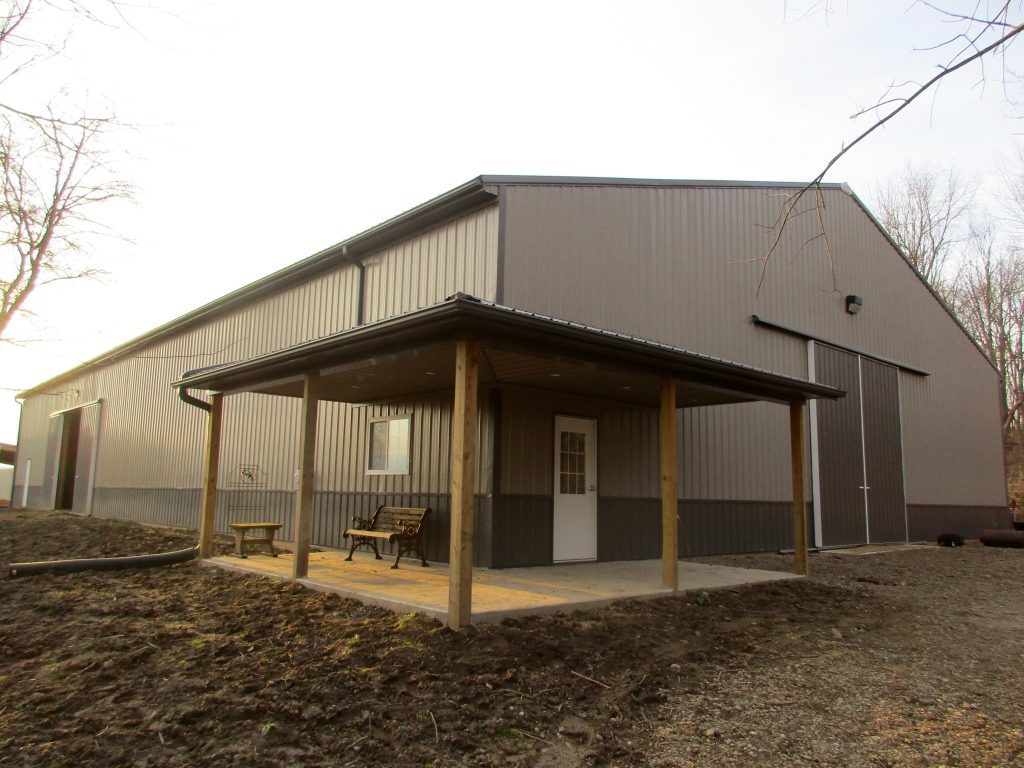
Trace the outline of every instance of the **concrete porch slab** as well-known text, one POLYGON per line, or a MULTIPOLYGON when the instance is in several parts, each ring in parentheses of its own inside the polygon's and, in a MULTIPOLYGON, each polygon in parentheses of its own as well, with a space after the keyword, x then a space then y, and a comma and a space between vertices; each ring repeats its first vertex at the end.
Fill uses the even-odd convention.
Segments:
MULTIPOLYGON (((661 586, 661 560, 600 562, 496 570, 473 569, 473 622, 498 621, 506 617, 558 612, 597 607, 622 599, 649 599, 671 595, 673 591, 661 586)), ((392 559, 375 560, 373 556, 358 552, 352 562, 345 562, 345 552, 326 551, 310 553, 309 575, 298 582, 314 589, 333 592, 362 602, 400 612, 416 612, 446 621, 448 601, 448 564, 432 563, 426 569, 414 561, 403 561, 399 569, 391 569, 392 559)), ((679 561, 679 594, 802 577, 789 573, 711 565, 679 561)), ((291 580, 292 554, 284 552, 277 557, 255 554, 243 559, 232 556, 220 556, 201 561, 206 565, 291 580)))
POLYGON ((818 554, 852 556, 857 556, 881 554, 913 550, 924 551, 937 545, 929 542, 913 543, 898 542, 886 544, 869 544, 818 550, 818 554))

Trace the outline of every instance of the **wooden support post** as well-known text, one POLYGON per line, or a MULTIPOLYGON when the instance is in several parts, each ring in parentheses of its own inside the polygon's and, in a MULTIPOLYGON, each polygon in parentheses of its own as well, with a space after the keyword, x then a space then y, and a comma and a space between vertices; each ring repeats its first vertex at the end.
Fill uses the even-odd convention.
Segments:
POLYGON ((223 394, 214 392, 211 396, 211 407, 208 415, 206 449, 206 462, 199 532, 199 558, 210 558, 213 554, 213 542, 215 525, 217 488, 220 456, 221 431, 223 408, 223 394))
POLYGON ((662 575, 663 585, 674 590, 678 590, 678 477, 676 411, 676 383, 674 379, 662 379, 659 427, 662 511, 662 575))
POLYGON ((477 435, 478 342, 464 340, 456 343, 455 389, 452 418, 453 422, 451 452, 451 492, 448 627, 456 630, 471 624, 471 609, 475 472, 477 435))
POLYGON ((794 549, 795 559, 794 567, 796 573, 806 575, 808 570, 807 517, 804 486, 804 402, 790 403, 790 432, 792 475, 794 549))
POLYGON ((294 545, 293 578, 298 579, 307 576, 312 525, 315 484, 315 458, 316 452, 318 400, 317 387, 319 379, 318 371, 305 374, 304 381, 302 408, 302 432, 299 455, 300 467, 300 477, 296 497, 294 520, 294 545))

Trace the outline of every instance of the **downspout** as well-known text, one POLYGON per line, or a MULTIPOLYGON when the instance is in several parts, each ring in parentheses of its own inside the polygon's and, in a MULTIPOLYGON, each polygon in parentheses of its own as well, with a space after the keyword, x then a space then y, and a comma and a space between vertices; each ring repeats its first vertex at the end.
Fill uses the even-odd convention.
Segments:
POLYGON ((361 260, 355 262, 358 271, 357 286, 356 327, 364 324, 365 294, 364 290, 365 276, 365 263, 361 260))
POLYGON ((188 404, 201 409, 207 412, 210 412, 211 408, 210 404, 191 395, 186 387, 180 387, 178 390, 179 399, 188 404))
MULTIPOLYGON (((211 407, 209 403, 190 394, 187 387, 178 387, 178 393, 179 399, 188 404, 210 413, 211 407)), ((180 378, 184 379, 197 374, 220 367, 225 364, 220 364, 213 366, 208 366, 200 368, 188 370, 182 373, 180 378)))

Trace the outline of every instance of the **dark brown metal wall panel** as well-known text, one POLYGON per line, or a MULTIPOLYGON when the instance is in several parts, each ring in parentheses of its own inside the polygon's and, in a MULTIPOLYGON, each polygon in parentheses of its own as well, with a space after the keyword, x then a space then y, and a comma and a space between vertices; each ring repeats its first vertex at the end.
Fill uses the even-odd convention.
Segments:
POLYGON ((932 541, 941 533, 956 533, 966 538, 977 538, 984 529, 1012 529, 1012 515, 1006 506, 917 505, 911 504, 907 506, 908 512, 910 541, 932 541))
POLYGON ((904 492, 902 447, 901 442, 898 369, 861 357, 861 392, 864 414, 864 450, 868 487, 868 533, 870 542, 907 541, 907 522, 904 492))
MULTIPOLYGON (((679 502, 679 551, 681 556, 694 556, 779 550, 793 548, 792 505, 787 502, 774 502, 690 499, 679 502)), ((602 561, 646 559, 661 557, 661 516, 659 499, 600 498, 598 510, 598 559, 602 561)))
POLYGON ((553 500, 551 496, 511 495, 502 495, 492 498, 492 555, 491 568, 551 565, 553 553, 553 500))
POLYGON ((683 556, 726 554, 791 549, 793 545, 792 503, 786 502, 704 500, 685 500, 680 503, 680 529, 679 552, 683 556))
POLYGON ((815 344, 815 378, 817 382, 839 387, 847 392, 846 398, 817 402, 819 477, 823 546, 865 543, 867 535, 863 496, 864 468, 861 437, 861 407, 857 356, 823 345, 815 344))
POLYGON ((598 497, 598 561, 652 559, 661 557, 661 500, 648 498, 598 497))

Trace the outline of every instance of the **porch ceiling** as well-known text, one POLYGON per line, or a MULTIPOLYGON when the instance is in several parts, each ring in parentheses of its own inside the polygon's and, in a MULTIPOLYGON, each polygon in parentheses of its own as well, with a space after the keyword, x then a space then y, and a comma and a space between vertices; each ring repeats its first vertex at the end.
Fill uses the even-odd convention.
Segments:
POLYGON ((670 376, 679 380, 679 407, 765 400, 796 403, 810 398, 843 396, 840 390, 652 342, 493 305, 458 294, 442 304, 312 341, 253 359, 209 369, 175 382, 173 386, 232 393, 245 391, 301 398, 304 373, 319 370, 318 398, 348 402, 373 402, 450 389, 454 386, 455 340, 469 337, 481 343, 479 384, 521 386, 657 406, 661 379, 670 376))

